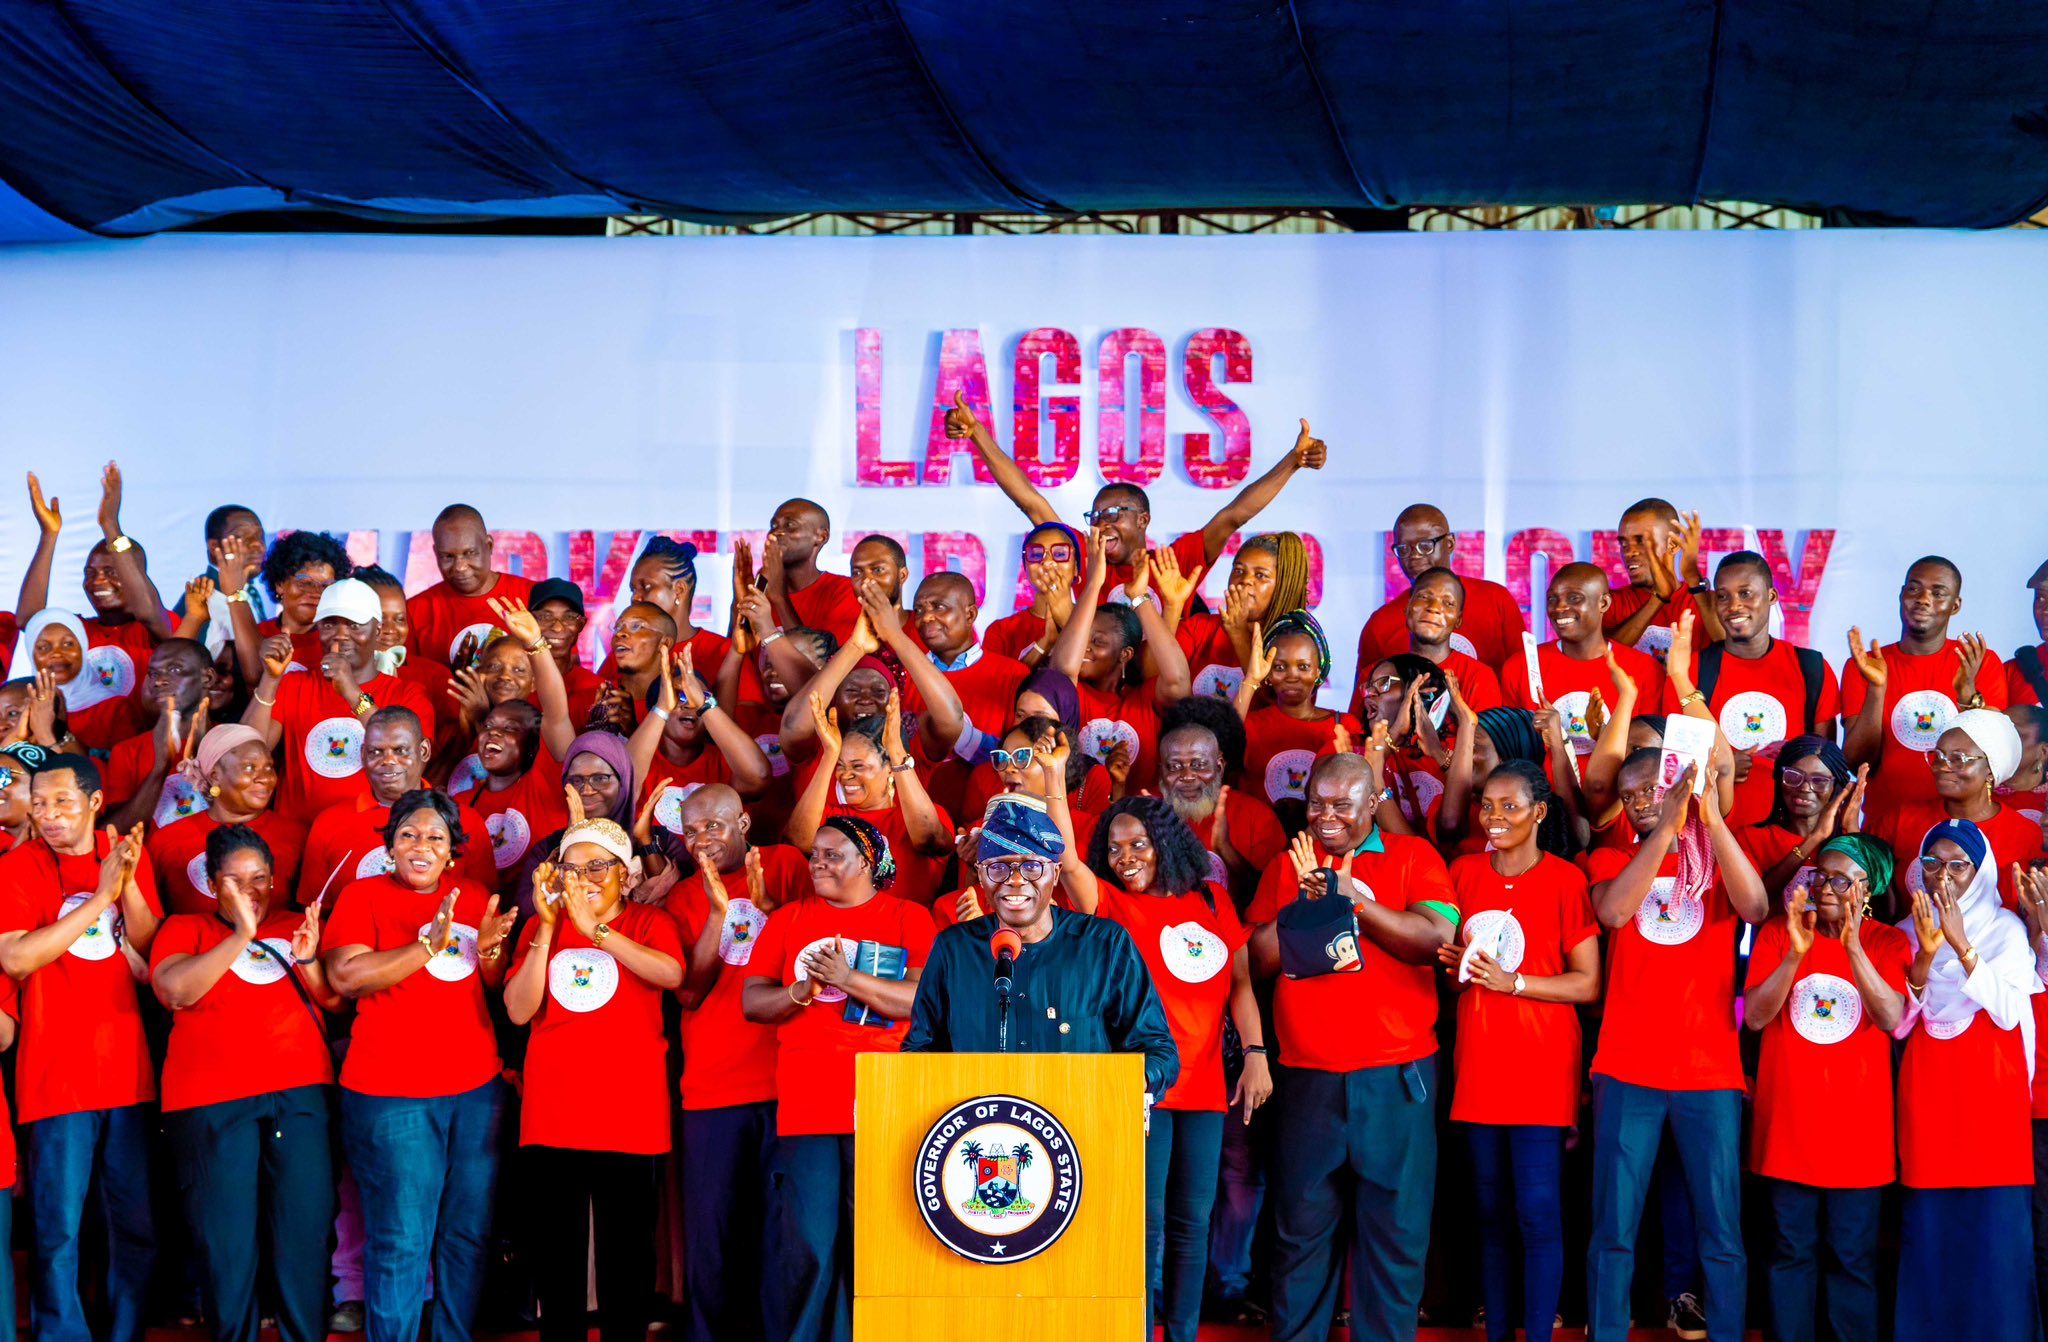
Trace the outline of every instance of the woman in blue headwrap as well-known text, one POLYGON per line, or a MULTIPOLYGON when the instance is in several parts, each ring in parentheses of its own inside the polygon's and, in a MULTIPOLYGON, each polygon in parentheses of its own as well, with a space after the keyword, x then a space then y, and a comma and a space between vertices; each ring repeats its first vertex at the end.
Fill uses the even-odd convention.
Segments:
POLYGON ((1975 823, 1950 818, 1929 829, 1919 848, 1924 889, 1914 892, 1911 918, 1903 927, 1913 947, 1904 1014, 1892 1033, 1906 1042, 1899 1078, 1898 1141, 1904 1196, 1894 1337, 1903 1342, 1960 1334, 1973 1338, 2027 1339, 2039 1336, 2030 1208, 2034 1171, 2031 1124, 2034 1019, 2029 998, 2042 989, 2033 945, 2019 918, 2002 907, 1990 846, 1975 823))
POLYGON ((1881 1194, 1896 1172, 1890 1032, 1904 1016, 1906 976, 1912 953, 1904 933, 1867 917, 1872 901, 1888 888, 1895 859, 1886 844, 1866 834, 1843 834, 1820 841, 1811 880, 1785 892, 1784 908, 1759 929, 1748 972, 1743 1024, 1761 1036, 1749 1164, 1766 1190, 1776 1226, 1766 1276, 1766 1335, 1785 1339, 1815 1337, 1818 1301, 1825 1295, 1828 1325, 1837 1339, 1877 1337, 1877 1241, 1881 1194))

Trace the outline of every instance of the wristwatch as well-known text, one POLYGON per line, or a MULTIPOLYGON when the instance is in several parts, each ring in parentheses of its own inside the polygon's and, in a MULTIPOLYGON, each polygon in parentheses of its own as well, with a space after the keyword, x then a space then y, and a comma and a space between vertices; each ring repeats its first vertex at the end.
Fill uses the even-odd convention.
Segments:
POLYGON ((914 770, 916 766, 914 759, 907 755, 900 761, 890 764, 890 772, 904 772, 914 770))
POLYGON ((1526 979, 1522 973, 1517 972, 1514 980, 1513 995, 1517 996, 1521 996, 1526 986, 1526 979))
POLYGON ((1704 581, 1687 586, 1686 590, 1690 593, 1696 596, 1706 596, 1710 594, 1710 590, 1706 583, 1704 581))
POLYGON ((250 597, 246 589, 239 589, 235 592, 224 594, 223 601, 230 603, 250 604, 250 597))
POLYGON ((124 554, 134 547, 134 542, 124 534, 120 534, 107 543, 107 549, 114 554, 124 554))
POLYGON ((366 692, 362 692, 353 707, 354 715, 362 716, 370 712, 375 712, 376 704, 372 697, 366 692))
POLYGON ((612 929, 609 924, 598 924, 590 936, 590 941, 594 947, 602 945, 612 933, 612 929))

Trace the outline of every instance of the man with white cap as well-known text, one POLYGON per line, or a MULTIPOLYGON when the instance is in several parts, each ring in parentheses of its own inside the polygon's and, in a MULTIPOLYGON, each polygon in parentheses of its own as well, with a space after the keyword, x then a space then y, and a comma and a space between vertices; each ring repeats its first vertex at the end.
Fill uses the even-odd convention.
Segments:
POLYGON ((283 634, 266 640, 262 648, 263 672, 242 722, 261 731, 272 748, 285 741, 283 780, 277 808, 286 817, 308 824, 323 810, 340 802, 366 798, 369 790, 362 763, 363 722, 380 707, 403 706, 414 711, 431 737, 435 711, 420 687, 378 670, 375 660, 382 606, 376 590, 352 577, 330 584, 321 595, 314 622, 322 653, 318 670, 308 675, 293 666, 291 639, 283 634))

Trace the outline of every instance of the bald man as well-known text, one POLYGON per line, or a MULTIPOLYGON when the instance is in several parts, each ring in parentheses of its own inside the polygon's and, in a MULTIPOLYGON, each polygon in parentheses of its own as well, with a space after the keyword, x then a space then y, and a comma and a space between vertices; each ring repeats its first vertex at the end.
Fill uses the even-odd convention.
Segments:
POLYGON ((457 503, 442 509, 432 527, 434 553, 443 581, 405 602, 411 628, 407 642, 410 654, 452 667, 467 643, 472 653, 492 632, 502 628, 489 605, 490 599, 528 601, 534 584, 527 578, 493 570, 493 539, 479 512, 473 506, 457 503))
POLYGON ((1670 646, 1671 634, 1683 612, 1694 611, 1697 623, 1695 647, 1726 638, 1702 566, 1702 533, 1697 512, 1683 517, 1673 505, 1662 498, 1649 497, 1632 504, 1622 515, 1616 537, 1631 584, 1615 594, 1606 617, 1605 631, 1612 640, 1651 654, 1661 662, 1670 646))
POLYGON ((741 984, 756 941, 771 909, 811 894, 808 865, 802 853, 785 845, 751 846, 751 824, 736 790, 711 783, 688 793, 677 809, 677 824, 658 830, 665 844, 686 850, 697 869, 675 886, 665 902, 690 948, 683 989, 682 1157, 692 1174, 684 1211, 687 1241, 687 1337, 693 1342, 783 1335, 771 1285, 779 1280, 770 1177, 776 1130, 777 1026, 749 1023, 740 1009, 741 984))
MULTIPOLYGON (((1521 636, 1527 626, 1518 603, 1503 585, 1478 577, 1461 577, 1465 587, 1464 620, 1451 645, 1499 672, 1521 653, 1521 636)), ((1457 536, 1443 512, 1434 505, 1419 503, 1405 508, 1396 519, 1390 542, 1397 562, 1409 583, 1431 568, 1452 568, 1457 536)), ((1366 622, 1358 641, 1358 666, 1354 682, 1362 682, 1373 666, 1385 658, 1409 650, 1406 591, 1392 595, 1366 622)))
POLYGON ((1341 1246, 1351 1243, 1351 1337, 1382 1342, 1414 1338, 1436 1183, 1436 953, 1454 938, 1461 915, 1445 863, 1430 842, 1380 829, 1370 765, 1358 754, 1339 754, 1317 760, 1306 786, 1306 822, 1318 866, 1303 874, 1285 852, 1268 863, 1246 917, 1256 926, 1249 948, 1254 976, 1273 979, 1277 1047, 1274 1152, 1269 1189, 1276 1215, 1271 1274, 1274 1342, 1326 1338, 1344 1273, 1341 1246), (1351 903, 1357 938, 1324 924, 1280 926, 1279 915, 1305 893, 1320 902, 1327 894, 1351 903), (1336 959, 1310 966, 1341 940, 1336 959))
POLYGON ((805 498, 792 498, 776 508, 761 551, 760 570, 771 609, 781 630, 807 628, 827 630, 843 645, 849 640, 861 611, 853 583, 847 576, 820 571, 816 558, 832 534, 829 516, 819 504, 805 498))
MULTIPOLYGON (((1612 601, 1608 576, 1597 564, 1577 562, 1562 566, 1549 581, 1545 612, 1556 637, 1538 647, 1538 659, 1543 699, 1557 709, 1578 754, 1590 754, 1594 739, 1586 724, 1591 693, 1597 689, 1610 713, 1618 697, 1606 661, 1609 652, 1636 688, 1635 714, 1661 713, 1666 675, 1656 659, 1627 645, 1608 640, 1603 625, 1612 601)), ((1503 697, 1507 706, 1533 709, 1540 706, 1531 689, 1525 658, 1518 657, 1501 670, 1503 697)))
MULTIPOLYGON (((1502 705, 1499 679, 1489 666, 1454 646, 1462 623, 1467 585, 1448 568, 1431 568, 1415 579, 1406 597, 1406 617, 1410 651, 1441 667, 1447 676, 1454 678, 1464 699, 1475 712, 1484 712, 1502 705)), ((1363 681, 1353 690, 1356 709, 1363 709, 1363 681)))

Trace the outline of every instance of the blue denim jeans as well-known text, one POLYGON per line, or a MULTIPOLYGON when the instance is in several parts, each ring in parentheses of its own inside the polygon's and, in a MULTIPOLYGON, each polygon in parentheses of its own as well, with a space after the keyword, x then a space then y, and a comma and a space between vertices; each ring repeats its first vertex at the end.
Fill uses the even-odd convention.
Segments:
POLYGON ((432 1332, 435 1342, 469 1342, 482 1287, 499 1165, 499 1129, 505 1102, 504 1084, 496 1079, 463 1094, 425 1098, 386 1097, 341 1090, 344 1150, 360 1191, 366 1240, 364 1301, 368 1342, 413 1342, 418 1335, 430 1264, 434 1281, 432 1332))
POLYGON ((1217 1195, 1211 1220, 1208 1270, 1211 1294, 1221 1302, 1243 1301, 1251 1288, 1252 1248, 1266 1193, 1266 1143, 1260 1140, 1272 1119, 1270 1106, 1262 1106, 1248 1127, 1234 1110, 1228 1113, 1223 1128, 1217 1195))
POLYGON ((93 1342, 78 1288, 80 1237, 91 1191, 98 1187, 108 1237, 107 1297, 111 1312, 109 1342, 139 1342, 144 1333, 146 1295, 155 1259, 155 1239, 150 1207, 149 1141, 155 1106, 135 1105, 47 1117, 25 1126, 34 1248, 33 1328, 37 1342, 93 1342))
POLYGON ((1520 1244, 1521 1318, 1527 1342, 1550 1342, 1564 1271, 1561 1187, 1565 1129, 1557 1126, 1464 1124, 1472 1157, 1475 1196, 1480 1218, 1482 1284, 1488 1342, 1506 1342, 1514 1336, 1516 1316, 1516 1246, 1520 1244))
POLYGON ((776 1144, 777 1103, 768 1101, 682 1112, 681 1155, 686 1182, 682 1213, 685 1237, 686 1335, 690 1342, 723 1342, 727 1338, 781 1335, 779 1227, 772 1191, 776 1144))
POLYGON ((1741 1091, 1671 1091, 1646 1088, 1597 1074, 1593 1079, 1595 1120, 1593 1215, 1588 1257, 1588 1342, 1621 1342, 1627 1336, 1636 1236, 1667 1119, 1677 1139, 1678 1156, 1693 1208, 1705 1285, 1705 1308, 1710 1342, 1741 1342, 1746 1300, 1747 1264, 1741 1235, 1739 1150, 1741 1091))
POLYGON ((1148 1305, 1144 1337, 1151 1339, 1153 1314, 1163 1306, 1166 1342, 1196 1342, 1207 1255, 1210 1216, 1215 1201, 1225 1113, 1153 1108, 1146 1143, 1146 1239, 1148 1274, 1148 1305))

